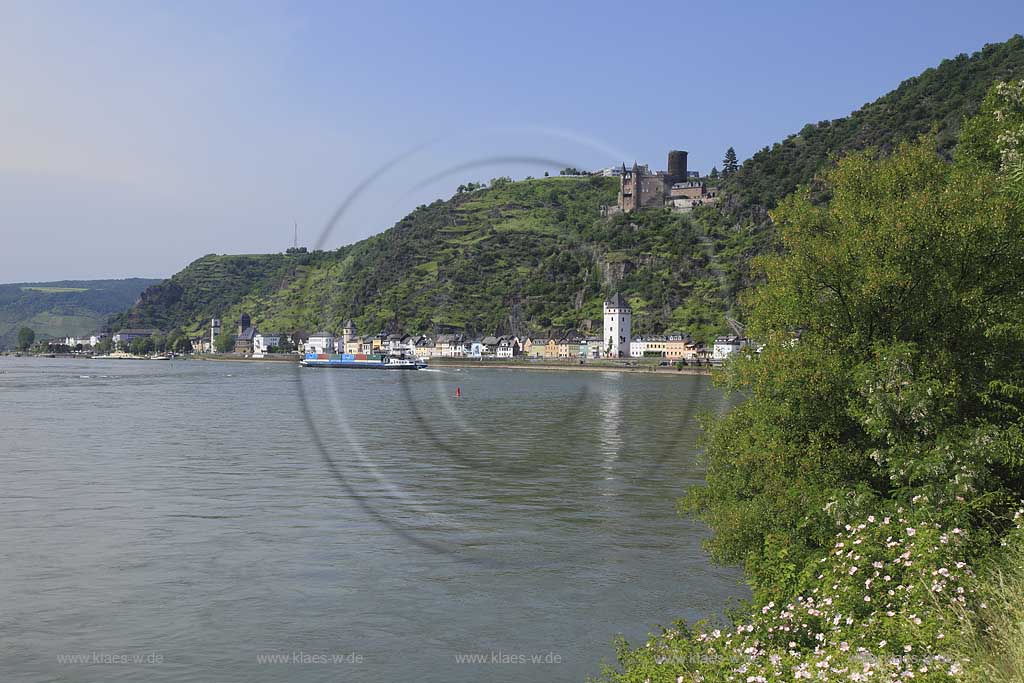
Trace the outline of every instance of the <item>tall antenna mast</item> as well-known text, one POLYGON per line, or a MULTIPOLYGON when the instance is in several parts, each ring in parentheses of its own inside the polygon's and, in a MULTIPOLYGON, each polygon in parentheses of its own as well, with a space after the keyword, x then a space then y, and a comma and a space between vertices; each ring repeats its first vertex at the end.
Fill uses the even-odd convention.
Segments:
POLYGON ((294 224, 294 238, 293 245, 296 249, 298 245, 297 242, 297 221, 295 221, 294 224))

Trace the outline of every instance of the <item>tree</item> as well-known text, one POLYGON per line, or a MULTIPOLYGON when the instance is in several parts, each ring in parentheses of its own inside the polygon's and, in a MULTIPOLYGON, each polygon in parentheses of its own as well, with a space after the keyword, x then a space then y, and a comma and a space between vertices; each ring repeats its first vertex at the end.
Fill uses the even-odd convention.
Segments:
POLYGON ((103 339, 97 342, 93 349, 96 354, 105 355, 110 353, 112 349, 113 345, 112 341, 108 338, 109 339, 103 339))
POLYGON ((224 353, 233 351, 236 339, 235 335, 227 333, 223 333, 217 337, 214 344, 215 348, 218 352, 224 353))
POLYGON ((713 166, 708 177, 717 179, 719 177, 719 173, 718 168, 713 166))
POLYGON ((933 139, 901 146, 891 157, 877 161, 872 151, 846 156, 823 180, 831 200, 817 204, 806 188, 784 200, 772 216, 781 233, 782 249, 755 262, 764 284, 743 298, 751 337, 765 344, 762 352, 730 363, 721 382, 749 397, 728 415, 709 424, 707 485, 688 494, 682 507, 699 514, 716 532, 708 547, 719 561, 744 564, 758 597, 788 596, 814 573, 813 561, 831 545, 836 524, 926 499, 938 523, 985 530, 1009 524, 1010 509, 1024 492, 1024 379, 1024 301, 1018 291, 1024 276, 1024 210, 1006 194, 991 191, 1000 184, 994 166, 968 157, 949 165, 936 153, 933 139))
POLYGON ((147 355, 153 353, 156 347, 154 340, 150 337, 140 337, 132 340, 129 346, 130 352, 135 355, 147 355))
POLYGON ((279 340, 277 347, 277 352, 282 353, 289 353, 294 351, 294 346, 290 339, 287 335, 282 335, 279 340))
POLYGON ((17 345, 17 349, 20 351, 26 351, 31 347, 35 340, 35 333, 33 329, 23 326, 18 330, 17 345))
POLYGON ((723 167, 722 174, 724 177, 728 177, 734 174, 738 170, 739 166, 736 153, 733 147, 729 147, 723 160, 723 167))
POLYGON ((168 336, 166 345, 167 349, 173 352, 181 354, 186 354, 192 351, 191 341, 180 329, 176 329, 168 336))

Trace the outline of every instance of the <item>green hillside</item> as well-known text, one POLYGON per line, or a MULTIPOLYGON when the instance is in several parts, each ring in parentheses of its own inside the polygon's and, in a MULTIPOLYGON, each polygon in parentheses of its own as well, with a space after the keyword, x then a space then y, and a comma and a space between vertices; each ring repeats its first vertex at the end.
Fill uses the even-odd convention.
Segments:
POLYGON ((600 319, 602 299, 613 290, 622 290, 634 304, 636 330, 652 332, 680 329, 707 336, 720 330, 733 293, 730 282, 735 254, 721 251, 739 240, 708 230, 703 219, 654 210, 602 219, 600 207, 615 203, 617 179, 562 177, 513 182, 498 178, 487 187, 420 207, 384 233, 335 251, 254 256, 204 256, 170 279, 145 291, 140 303, 116 323, 198 331, 215 315, 230 321, 246 311, 262 329, 311 331, 319 327, 337 328, 341 320, 351 316, 364 332, 463 330, 470 333, 584 330, 600 319))
POLYGON ((86 334, 103 328, 111 315, 133 305, 145 288, 161 281, 154 279, 133 278, 120 280, 97 280, 32 283, 0 284, 0 349, 14 348, 18 328, 24 326, 32 328, 40 339, 86 334))
POLYGON ((911 139, 936 129, 939 149, 949 156, 964 118, 977 112, 987 90, 994 82, 1024 77, 1024 37, 1016 35, 1006 42, 987 45, 972 55, 961 54, 902 82, 896 89, 846 117, 809 124, 783 141, 762 149, 742 164, 738 172, 724 183, 725 192, 730 196, 725 208, 731 217, 763 220, 766 209, 774 208, 780 199, 808 182, 834 158, 850 151, 876 147, 886 154, 900 141, 911 139))
POLYGON ((725 316, 734 308, 737 293, 749 283, 749 259, 771 247, 775 235, 766 211, 799 185, 809 183, 831 160, 849 150, 875 147, 884 155, 898 142, 934 130, 939 148, 949 157, 963 118, 977 110, 987 88, 997 79, 1024 76, 1024 38, 1018 36, 969 56, 961 55, 902 83, 897 89, 847 117, 815 124, 756 154, 722 185, 724 200, 720 208, 705 207, 683 217, 660 209, 603 218, 601 208, 615 203, 617 180, 608 178, 543 178, 515 182, 498 178, 488 186, 420 207, 386 232, 331 252, 241 256, 208 255, 144 294, 141 303, 114 321, 114 325, 141 325, 198 332, 214 316, 230 321, 245 311, 259 327, 276 331, 337 329, 344 318, 353 317, 361 332, 436 331, 547 333, 592 329, 600 316, 603 297, 620 290, 635 306, 634 329, 638 333, 685 331, 705 340, 726 329, 725 316))

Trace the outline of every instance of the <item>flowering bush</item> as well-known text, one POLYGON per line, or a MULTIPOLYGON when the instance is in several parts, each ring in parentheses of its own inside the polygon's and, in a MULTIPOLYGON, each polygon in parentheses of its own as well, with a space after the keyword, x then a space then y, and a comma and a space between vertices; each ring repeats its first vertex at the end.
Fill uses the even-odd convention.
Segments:
POLYGON ((909 511, 897 507, 890 516, 869 516, 857 525, 848 525, 836 535, 834 546, 818 563, 820 570, 809 590, 783 605, 770 601, 751 610, 747 618, 728 629, 699 628, 691 630, 679 623, 634 651, 620 640, 619 658, 625 672, 605 671, 606 680, 636 683, 684 683, 706 681, 740 681, 746 683, 774 681, 913 681, 940 682, 958 680, 965 666, 952 652, 962 626, 957 609, 967 604, 972 574, 965 560, 966 532, 957 528, 945 530, 932 522, 915 520, 909 511))
POLYGON ((1004 553, 1003 566, 980 590, 1005 608, 989 615, 978 599, 979 618, 970 618, 971 561, 986 561, 997 541, 1018 538, 1010 519, 1024 488, 1024 255, 1024 81, 994 86, 978 115, 965 122, 953 164, 939 157, 926 137, 881 159, 872 151, 847 155, 822 176, 820 188, 805 188, 782 201, 773 213, 782 248, 756 262, 763 282, 745 297, 749 334, 765 344, 760 352, 729 361, 721 383, 745 396, 743 403, 708 425, 706 486, 690 490, 681 507, 701 517, 715 532, 707 547, 716 561, 743 564, 755 598, 749 613, 727 629, 675 625, 637 650, 619 643, 620 671, 606 671, 607 680, 641 683, 717 681, 962 681, 971 657, 979 661, 970 674, 989 683, 1024 680, 1024 606, 1024 552, 1004 553), (859 520, 832 537, 835 520, 859 520))

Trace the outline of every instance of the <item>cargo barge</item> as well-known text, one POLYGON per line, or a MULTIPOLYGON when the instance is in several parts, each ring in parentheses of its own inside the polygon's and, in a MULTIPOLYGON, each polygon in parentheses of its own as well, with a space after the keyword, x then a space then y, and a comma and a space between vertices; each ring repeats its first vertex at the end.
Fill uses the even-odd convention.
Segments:
POLYGON ((300 364, 304 367, 350 368, 361 369, 408 370, 418 369, 427 367, 426 360, 405 355, 397 356, 385 354, 327 354, 307 353, 300 364))

